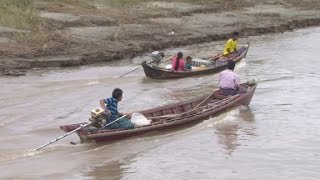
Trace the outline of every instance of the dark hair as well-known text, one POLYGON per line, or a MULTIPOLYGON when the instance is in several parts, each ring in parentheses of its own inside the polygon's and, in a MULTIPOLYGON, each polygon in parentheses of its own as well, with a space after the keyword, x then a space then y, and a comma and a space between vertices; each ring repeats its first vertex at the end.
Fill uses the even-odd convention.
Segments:
POLYGON ((230 70, 234 70, 235 66, 235 62, 232 60, 228 60, 227 64, 227 68, 230 70))
POLYGON ((115 88, 112 93, 112 97, 116 99, 118 99, 121 95, 122 97, 123 92, 120 88, 115 88))
POLYGON ((232 37, 237 36, 239 36, 239 33, 237 32, 233 32, 232 37))
POLYGON ((178 70, 180 62, 179 64, 179 62, 182 57, 183 57, 183 53, 182 52, 178 52, 176 59, 175 68, 176 72, 178 70))
POLYGON ((192 63, 192 58, 189 56, 186 57, 186 62, 188 63, 192 63))

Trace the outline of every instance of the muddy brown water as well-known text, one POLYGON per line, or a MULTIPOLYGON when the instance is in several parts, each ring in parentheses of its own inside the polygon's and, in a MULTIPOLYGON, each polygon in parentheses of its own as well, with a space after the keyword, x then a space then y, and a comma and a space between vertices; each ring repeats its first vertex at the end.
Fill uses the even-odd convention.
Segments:
MULTIPOLYGON (((217 75, 200 76, 176 80, 153 80, 145 78, 141 69, 119 79, 119 76, 137 67, 146 56, 127 61, 65 69, 32 70, 24 77, 1 77, 0 102, 0 179, 220 179, 235 179, 239 180, 256 179, 264 180, 276 179, 315 180, 320 178, 320 130, 320 96, 319 92, 320 66, 319 56, 320 28, 310 28, 287 33, 239 39, 243 43, 250 41, 251 45, 248 55, 245 60, 238 64, 236 70, 240 74, 242 82, 254 78, 259 79, 260 83, 249 107, 238 107, 196 125, 173 131, 151 133, 112 143, 101 144, 87 143, 82 145, 76 135, 69 136, 37 152, 31 150, 63 134, 57 126, 85 121, 89 118, 89 111, 98 106, 99 99, 109 96, 113 88, 118 87, 124 89, 124 101, 120 103, 119 110, 132 112, 197 96, 217 87, 217 75), (78 145, 71 145, 70 141, 76 142, 78 145)), ((186 54, 194 54, 199 57, 206 57, 221 48, 221 42, 211 43, 165 50, 167 55, 180 50, 186 54)))

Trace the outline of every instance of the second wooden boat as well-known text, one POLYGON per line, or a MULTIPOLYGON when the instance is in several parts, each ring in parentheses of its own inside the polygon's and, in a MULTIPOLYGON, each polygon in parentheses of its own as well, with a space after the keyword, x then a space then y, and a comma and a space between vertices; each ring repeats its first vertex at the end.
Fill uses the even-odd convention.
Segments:
MULTIPOLYGON (((189 71, 173 71, 164 67, 160 66, 157 64, 153 63, 153 61, 144 61, 142 64, 143 69, 146 76, 153 79, 168 79, 181 78, 198 75, 204 75, 217 73, 222 71, 226 69, 227 67, 226 63, 222 64, 216 63, 211 63, 210 65, 204 66, 206 65, 201 65, 201 63, 195 64, 195 66, 193 66, 193 70, 189 71)), ((249 43, 244 46, 240 48, 243 49, 243 50, 241 54, 233 59, 236 63, 240 61, 241 59, 245 58, 249 49, 250 45, 249 43)), ((219 58, 218 60, 216 62, 219 62, 219 58)))

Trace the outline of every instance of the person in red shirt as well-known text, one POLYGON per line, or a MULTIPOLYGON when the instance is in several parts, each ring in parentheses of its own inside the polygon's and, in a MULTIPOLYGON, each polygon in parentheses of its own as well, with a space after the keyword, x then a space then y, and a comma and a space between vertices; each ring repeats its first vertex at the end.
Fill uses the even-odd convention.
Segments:
POLYGON ((174 71, 184 71, 185 69, 185 63, 183 58, 183 54, 182 52, 178 52, 177 55, 171 58, 172 62, 172 66, 171 70, 174 71))

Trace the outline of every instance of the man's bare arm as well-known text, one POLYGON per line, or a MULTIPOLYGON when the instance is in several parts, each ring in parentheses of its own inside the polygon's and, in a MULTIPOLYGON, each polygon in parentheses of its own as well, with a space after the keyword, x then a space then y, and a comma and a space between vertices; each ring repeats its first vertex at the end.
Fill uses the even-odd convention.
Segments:
POLYGON ((101 98, 100 103, 101 108, 105 111, 106 109, 104 101, 104 99, 102 99, 101 98))

